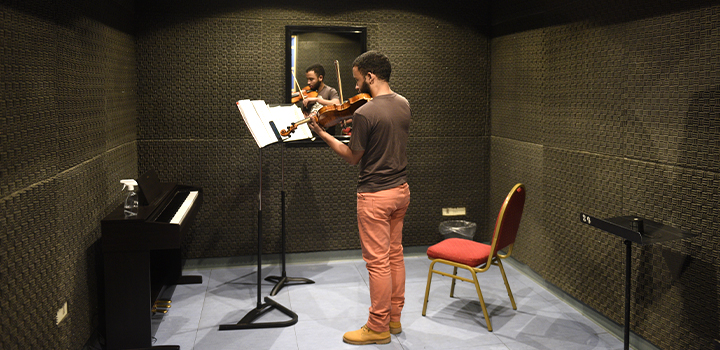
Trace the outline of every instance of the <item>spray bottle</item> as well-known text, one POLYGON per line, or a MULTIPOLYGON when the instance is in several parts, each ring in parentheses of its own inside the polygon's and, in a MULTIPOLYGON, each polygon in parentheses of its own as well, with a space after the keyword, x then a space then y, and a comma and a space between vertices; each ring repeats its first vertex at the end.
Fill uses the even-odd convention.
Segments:
POLYGON ((137 182, 133 179, 124 179, 119 181, 124 184, 123 190, 128 189, 128 193, 124 203, 124 208, 125 218, 135 216, 138 214, 138 208, 139 204, 138 197, 138 193, 136 192, 137 182))

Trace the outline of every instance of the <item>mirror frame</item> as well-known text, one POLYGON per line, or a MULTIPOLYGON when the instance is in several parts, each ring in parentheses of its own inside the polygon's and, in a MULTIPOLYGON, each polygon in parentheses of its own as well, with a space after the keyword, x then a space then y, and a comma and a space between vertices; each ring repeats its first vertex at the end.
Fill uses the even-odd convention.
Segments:
POLYGON ((319 32, 325 33, 348 34, 359 34, 362 53, 367 51, 367 27, 339 26, 310 26, 306 25, 302 26, 286 26, 285 47, 286 45, 285 62, 285 68, 286 72, 285 77, 285 102, 290 104, 291 98, 291 90, 294 88, 292 80, 291 65, 292 58, 291 53, 291 37, 296 34, 319 32))

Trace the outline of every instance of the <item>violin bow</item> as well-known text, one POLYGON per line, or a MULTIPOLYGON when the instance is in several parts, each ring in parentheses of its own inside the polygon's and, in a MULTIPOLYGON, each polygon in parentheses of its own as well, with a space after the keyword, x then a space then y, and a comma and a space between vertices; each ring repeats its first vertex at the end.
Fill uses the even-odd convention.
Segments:
MULTIPOLYGON (((339 62, 340 61, 336 60, 334 61, 337 74, 338 82, 338 90, 340 98, 340 104, 341 106, 344 102, 342 91, 341 77, 340 73, 339 62)), ((346 121, 344 120, 343 119, 342 124, 344 126, 346 125, 346 121)))
POLYGON ((340 61, 336 60, 334 62, 336 70, 338 81, 338 90, 340 97, 340 104, 343 104, 344 98, 343 100, 342 87, 340 73, 339 62, 340 61))
POLYGON ((302 89, 297 80, 294 74, 292 74, 293 78, 294 81, 296 85, 298 90, 297 90, 300 95, 302 101, 303 99, 303 102, 305 98, 302 92, 302 89))

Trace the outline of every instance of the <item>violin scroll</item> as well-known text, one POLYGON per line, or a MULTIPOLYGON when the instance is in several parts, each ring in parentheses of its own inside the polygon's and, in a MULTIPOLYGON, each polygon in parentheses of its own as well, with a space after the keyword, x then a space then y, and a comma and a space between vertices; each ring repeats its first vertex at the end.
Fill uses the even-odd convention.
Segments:
POLYGON ((283 129, 280 131, 280 135, 284 137, 286 137, 293 133, 297 128, 298 126, 306 123, 313 119, 317 122, 317 117, 313 115, 297 122, 291 123, 292 124, 286 128, 288 129, 283 129))
POLYGON ((292 125, 288 126, 288 128, 287 129, 283 129, 280 131, 280 135, 284 137, 286 137, 288 136, 296 130, 297 126, 294 122, 292 125))
POLYGON ((286 128, 288 129, 283 129, 280 131, 280 135, 284 137, 286 137, 292 134, 297 128, 299 124, 297 123, 292 123, 291 125, 286 128))

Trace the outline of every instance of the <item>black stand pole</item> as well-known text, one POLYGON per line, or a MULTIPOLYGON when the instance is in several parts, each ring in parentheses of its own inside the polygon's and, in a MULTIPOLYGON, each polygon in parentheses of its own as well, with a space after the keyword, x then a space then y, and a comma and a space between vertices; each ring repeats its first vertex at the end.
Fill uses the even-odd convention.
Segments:
POLYGON ((646 245, 680 239, 692 238, 698 235, 696 234, 680 230, 651 220, 645 219, 635 216, 621 216, 604 219, 600 219, 580 212, 581 222, 595 227, 624 239, 624 243, 626 247, 625 285, 624 326, 624 350, 630 350, 630 344, 631 273, 632 255, 632 243, 636 243, 640 245, 646 245))
POLYGON ((276 283, 269 296, 274 296, 286 285, 309 284, 316 283, 308 278, 287 277, 286 272, 286 229, 285 220, 286 216, 285 212, 286 206, 285 202, 284 179, 284 144, 280 138, 281 148, 281 255, 282 267, 281 276, 269 276, 264 279, 276 283))
POLYGON ((626 276, 625 283, 625 313, 624 322, 625 320, 624 329, 624 350, 629 350, 630 336, 630 304, 631 282, 631 260, 632 242, 629 240, 625 240, 624 242, 626 246, 626 267, 625 272, 626 276))
POLYGON ((260 173, 258 217, 257 257, 258 262, 257 281, 257 307, 244 316, 240 321, 235 324, 224 324, 219 326, 219 330, 251 329, 264 328, 273 328, 290 326, 296 324, 298 320, 297 314, 278 303, 268 297, 264 297, 265 303, 262 303, 261 296, 261 266, 262 244, 262 155, 262 150, 260 149, 259 163, 260 167, 259 173, 260 173), (274 322, 254 323, 252 322, 274 308, 291 317, 289 321, 274 322))

